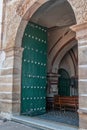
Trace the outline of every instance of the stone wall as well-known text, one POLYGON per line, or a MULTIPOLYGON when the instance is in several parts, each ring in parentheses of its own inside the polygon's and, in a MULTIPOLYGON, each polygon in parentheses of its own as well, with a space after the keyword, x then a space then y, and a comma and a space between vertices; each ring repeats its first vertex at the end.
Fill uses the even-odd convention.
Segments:
POLYGON ((79 111, 78 109, 79 115, 79 123, 81 130, 82 128, 87 129, 87 117, 86 119, 87 113, 87 104, 86 100, 87 96, 87 87, 86 89, 87 83, 87 60, 86 56, 87 48, 87 23, 83 23, 83 24, 76 26, 72 27, 72 29, 78 33, 75 34, 77 34, 76 36, 78 40, 78 68, 79 82, 78 80, 79 84, 79 111))
MULTIPOLYGON (((4 26, 3 33, 4 37, 3 38, 3 48, 8 47, 14 46, 15 45, 15 41, 16 39, 17 33, 19 30, 20 25, 23 19, 27 20, 25 21, 29 21, 29 20, 34 12, 42 5, 47 1, 45 0, 33 0, 31 1, 27 0, 21 1, 23 0, 15 0, 10 1, 5 1, 4 4, 5 8, 4 9, 4 13, 3 15, 5 16, 3 20, 4 21, 3 26, 4 26)), ((87 20, 86 13, 86 1, 84 0, 79 0, 77 3, 77 0, 68 0, 68 1, 71 5, 72 9, 73 8, 77 21, 77 23, 82 23, 87 20)), ((22 35, 21 33, 23 32, 20 32, 20 36, 22 35)), ((20 44, 21 46, 21 43, 20 44)))
MULTIPOLYGON (((2 22, 3 29, 2 34, 2 48, 0 48, 1 50, 5 52, 5 60, 4 60, 2 65, 2 69, 0 69, 0 93, 1 97, 0 102, 0 112, 4 114, 5 112, 5 116, 6 118, 6 113, 11 113, 9 114, 18 113, 19 115, 20 111, 20 95, 21 71, 21 66, 17 64, 19 63, 17 62, 21 63, 22 50, 21 45, 21 39, 23 34, 24 28, 23 29, 21 32, 21 28, 25 26, 26 26, 26 24, 29 20, 32 15, 42 4, 46 2, 46 0, 14 0, 6 0, 7 1, 4 1, 3 9, 4 7, 3 16, 4 16, 2 22), (16 46, 18 42, 19 44, 18 49, 16 46), (24 26, 21 25, 25 24, 24 25, 24 26), (19 36, 19 38, 16 37, 19 36)), ((87 129, 87 105, 86 101, 87 95, 87 56, 86 51, 87 53, 87 22, 86 24, 87 18, 87 1, 85 0, 68 0, 68 1, 73 9, 77 21, 77 25, 73 28, 76 33, 77 38, 78 42, 78 50, 79 68, 78 66, 79 74, 79 106, 80 128, 84 128, 87 129), (85 100, 85 104, 84 102, 85 100)), ((56 61, 55 64, 56 66, 56 61)), ((1 41, 0 43, 1 45, 1 41)), ((0 56, 1 58, 1 54, 0 56)))

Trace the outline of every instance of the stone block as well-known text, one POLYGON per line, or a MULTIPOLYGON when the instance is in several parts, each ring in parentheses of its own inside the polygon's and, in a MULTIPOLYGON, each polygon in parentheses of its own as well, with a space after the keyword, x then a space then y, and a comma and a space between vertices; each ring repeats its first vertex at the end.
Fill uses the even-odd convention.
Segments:
POLYGON ((12 84, 6 84, 2 83, 4 84, 0 84, 0 92, 12 92, 12 84))
POLYGON ((18 92, 16 93, 21 93, 21 86, 20 82, 17 86, 17 84, 13 84, 13 92, 15 93, 18 92))
POLYGON ((8 113, 12 113, 12 103, 4 102, 0 102, 0 111, 6 113, 4 112, 8 113))
POLYGON ((20 93, 12 93, 12 101, 18 101, 16 102, 20 101, 20 93))
POLYGON ((14 68, 13 71, 14 74, 20 74, 21 73, 20 69, 16 68, 14 68))
POLYGON ((13 68, 8 68, 6 69, 2 69, 1 71, 1 75, 12 75, 13 73, 13 68))
POLYGON ((8 77, 10 76, 3 76, 1 77, 0 75, 0 83, 12 83, 13 79, 13 77, 12 76, 8 77))
POLYGON ((79 70, 79 79, 87 79, 87 67, 80 67, 79 70))
POLYGON ((13 56, 11 57, 6 57, 5 62, 4 60, 3 68, 13 67, 13 65, 14 61, 13 56))
POLYGON ((86 42, 86 46, 82 47, 83 46, 79 46, 78 51, 78 55, 79 63, 77 64, 82 65, 87 65, 87 44, 86 42))
POLYGON ((83 114, 79 114, 79 126, 80 130, 86 130, 87 130, 87 114, 85 113, 81 113, 83 114), (85 129, 83 129, 83 128, 84 128, 85 129))
POLYGON ((79 96, 79 108, 87 108, 87 96, 83 95, 85 96, 79 96))
POLYGON ((16 114, 14 113, 20 113, 20 103, 13 103, 12 106, 12 113, 16 114))
POLYGON ((6 93, 2 92, 1 94, 0 92, 0 100, 12 100, 12 93, 6 93))
POLYGON ((79 94, 87 94, 87 81, 79 81, 79 90, 78 88, 79 94))

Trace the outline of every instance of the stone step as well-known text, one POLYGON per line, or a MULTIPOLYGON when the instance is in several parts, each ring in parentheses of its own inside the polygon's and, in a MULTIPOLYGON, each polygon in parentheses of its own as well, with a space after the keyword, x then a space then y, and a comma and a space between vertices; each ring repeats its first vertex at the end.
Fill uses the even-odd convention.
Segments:
POLYGON ((41 128, 41 127, 46 129, 47 130, 47 129, 52 130, 78 130, 78 128, 70 125, 67 125, 63 123, 60 123, 56 122, 58 123, 51 121, 46 120, 35 118, 37 117, 32 117, 18 116, 13 116, 11 117, 12 121, 13 121, 27 125, 29 124, 37 126, 41 128))

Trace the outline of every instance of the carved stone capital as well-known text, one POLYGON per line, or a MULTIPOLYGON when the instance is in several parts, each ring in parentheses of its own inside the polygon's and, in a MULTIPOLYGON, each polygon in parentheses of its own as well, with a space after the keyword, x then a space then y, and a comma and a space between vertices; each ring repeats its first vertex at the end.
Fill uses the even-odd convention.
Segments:
POLYGON ((82 39, 87 40, 87 22, 84 22, 84 23, 76 25, 75 25, 69 28, 73 31, 76 32, 76 39, 79 40, 84 40, 82 39))
POLYGON ((6 48, 1 51, 4 51, 6 54, 6 56, 22 56, 22 53, 24 49, 21 47, 9 47, 11 48, 6 48))

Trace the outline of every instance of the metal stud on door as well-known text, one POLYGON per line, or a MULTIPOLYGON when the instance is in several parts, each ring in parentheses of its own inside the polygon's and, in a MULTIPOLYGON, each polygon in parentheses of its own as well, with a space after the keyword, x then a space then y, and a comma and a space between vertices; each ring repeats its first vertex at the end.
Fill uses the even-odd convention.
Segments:
POLYGON ((21 94, 22 92, 21 99, 21 112, 22 114, 31 115, 36 115, 45 113, 46 109, 46 75, 47 65, 46 67, 47 59, 47 28, 41 26, 33 23, 29 22, 25 30, 22 42, 22 47, 24 48, 22 62, 22 83, 21 94))

